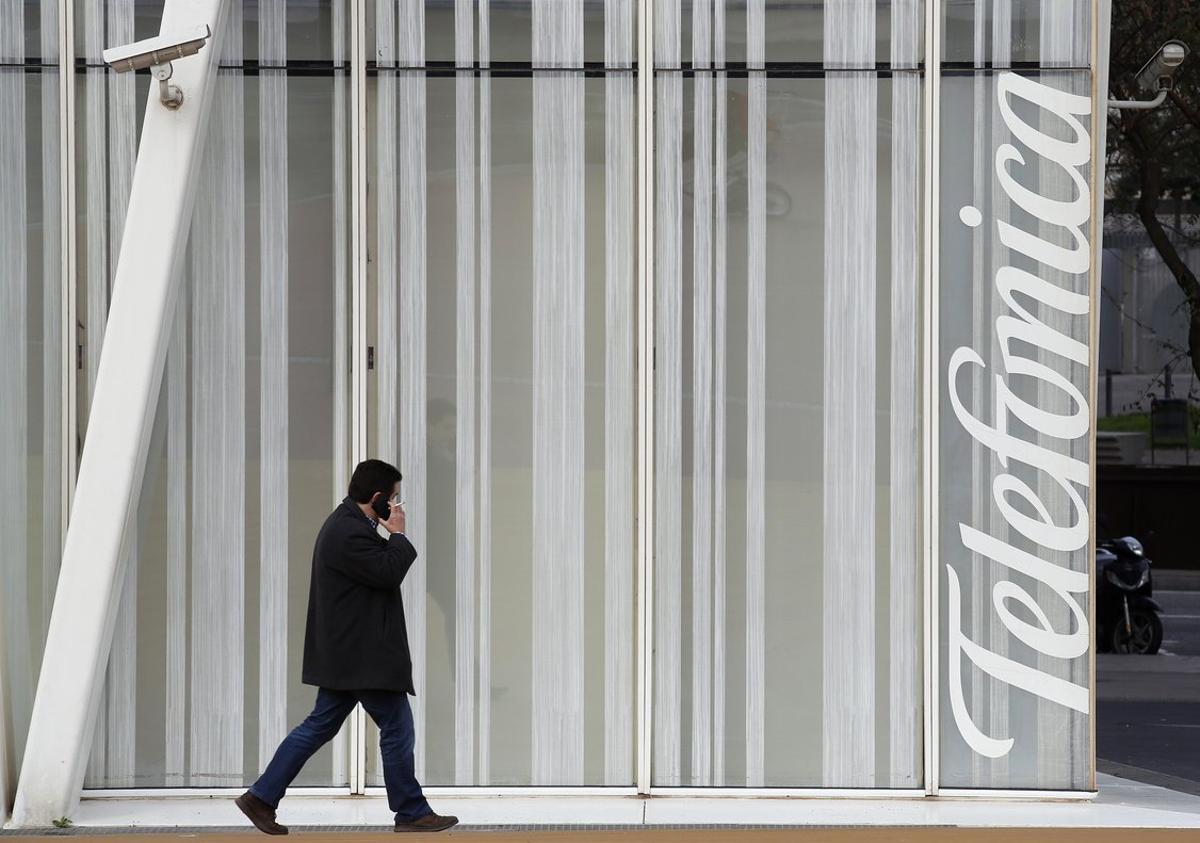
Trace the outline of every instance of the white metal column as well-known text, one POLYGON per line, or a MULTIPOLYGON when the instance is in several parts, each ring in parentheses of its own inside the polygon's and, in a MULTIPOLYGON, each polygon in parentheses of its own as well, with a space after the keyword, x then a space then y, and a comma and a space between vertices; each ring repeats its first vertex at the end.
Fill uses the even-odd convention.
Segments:
MULTIPOLYGON (((350 466, 356 465, 367 457, 367 376, 366 372, 367 324, 367 152, 366 31, 365 26, 366 0, 350 0, 351 124, 351 253, 352 257, 351 298, 352 329, 351 372, 351 397, 352 409, 350 466)), ((365 793, 366 771, 366 739, 368 734, 365 711, 358 704, 349 717, 349 785, 351 794, 365 793)))
POLYGON ((177 269, 190 222, 196 179, 226 7, 224 0, 166 0, 161 31, 172 32, 207 23, 214 36, 199 56, 176 61, 174 79, 188 99, 174 112, 160 105, 156 86, 148 97, 141 145, 133 182, 89 423, 89 446, 83 453, 43 661, 14 808, 15 826, 45 826, 56 818, 69 815, 78 801, 123 582, 123 533, 140 490, 178 288, 177 269))

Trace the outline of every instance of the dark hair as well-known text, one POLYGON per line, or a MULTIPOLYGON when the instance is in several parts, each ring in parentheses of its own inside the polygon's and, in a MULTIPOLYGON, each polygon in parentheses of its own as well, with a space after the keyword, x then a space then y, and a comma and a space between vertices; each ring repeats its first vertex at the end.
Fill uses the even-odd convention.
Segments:
POLYGON ((369 502, 376 492, 381 492, 385 498, 391 497, 395 484, 402 480, 402 474, 397 468, 381 460, 369 459, 357 464, 350 481, 348 494, 354 501, 364 504, 369 502))

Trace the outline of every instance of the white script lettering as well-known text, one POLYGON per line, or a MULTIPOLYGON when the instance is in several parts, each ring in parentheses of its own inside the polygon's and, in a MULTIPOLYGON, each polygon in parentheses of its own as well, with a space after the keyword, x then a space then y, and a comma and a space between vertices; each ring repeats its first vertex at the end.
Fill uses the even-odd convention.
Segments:
MULTIPOLYGON (((994 322, 1003 371, 993 371, 993 417, 990 423, 971 414, 959 393, 959 372, 964 368, 988 368, 977 350, 963 345, 951 354, 947 371, 948 396, 956 418, 970 437, 991 451, 1005 472, 991 478, 992 499, 1009 528, 1046 552, 1071 553, 1087 548, 1090 521, 1086 496, 1090 483, 1089 462, 1071 456, 1071 443, 1090 433, 1090 409, 1084 392, 1058 369, 1045 363, 1047 354, 1087 369, 1090 359, 1088 345, 1051 326, 1089 318, 1089 297, 1066 289, 1026 269, 1005 265, 995 273, 996 291, 1009 310, 994 322), (1010 460, 1032 468, 1069 502, 1068 514, 1055 517, 1036 489, 1011 471, 1010 460), (1069 409, 1059 413, 1018 396, 1009 383, 1016 376, 1039 383, 1039 397, 1051 394, 1066 397, 1069 409), (1062 315, 1048 324, 1035 315, 1039 306, 1062 315), (1019 355, 1015 342, 1034 348, 1031 354, 1019 355), (1036 304, 1030 309, 1018 302, 1017 293, 1036 304), (1045 445, 1019 435, 1026 429, 1045 445)), ((1082 118, 1091 115, 1091 100, 1012 73, 1001 73, 997 81, 998 106, 1008 131, 1030 152, 1065 172, 1075 192, 1066 199, 1046 197, 1018 183, 1015 173, 1043 162, 1027 158, 1013 143, 1003 143, 996 149, 994 167, 998 184, 1013 205, 1036 219, 1042 231, 1056 226, 1067 247, 1001 219, 995 222, 1002 246, 1058 274, 1085 275, 1092 267, 1091 247, 1085 234, 1092 211, 1092 197, 1083 168, 1091 161, 1091 139, 1082 118), (1039 115, 1065 127, 1069 139, 1053 136, 1018 116, 1013 104, 1016 99, 1036 107, 1039 115)), ((1086 655, 1091 638, 1085 607, 1090 575, 1058 564, 991 536, 971 524, 958 524, 962 547, 1042 584, 1070 611, 1072 629, 1056 630, 1046 609, 1028 590, 1012 580, 998 579, 992 590, 992 606, 1006 631, 1041 656, 1069 661, 1086 655), (1013 609, 1013 603, 1022 606, 1021 617, 1013 609)), ((986 735, 973 720, 964 692, 962 658, 996 680, 1081 713, 1089 713, 1090 695, 1088 687, 981 646, 962 631, 960 579, 953 566, 947 563, 948 680, 951 709, 960 734, 975 752, 992 759, 1009 754, 1015 739, 986 735)))

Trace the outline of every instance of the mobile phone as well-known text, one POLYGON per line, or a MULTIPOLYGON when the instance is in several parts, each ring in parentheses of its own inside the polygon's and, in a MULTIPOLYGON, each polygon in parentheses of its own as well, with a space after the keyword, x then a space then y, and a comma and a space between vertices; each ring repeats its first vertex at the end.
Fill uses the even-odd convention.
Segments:
POLYGON ((381 521, 386 521, 390 518, 391 512, 391 506, 387 499, 381 498, 372 504, 372 509, 381 521))

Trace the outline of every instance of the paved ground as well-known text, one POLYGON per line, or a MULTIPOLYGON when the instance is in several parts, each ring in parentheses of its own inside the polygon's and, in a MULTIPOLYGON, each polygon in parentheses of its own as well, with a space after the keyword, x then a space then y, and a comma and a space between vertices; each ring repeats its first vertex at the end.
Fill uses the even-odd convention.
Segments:
MULTIPOLYGON (((1173 587, 1155 593, 1164 608, 1164 654, 1152 657, 1101 655, 1097 657, 1097 714, 1098 768, 1104 773, 1200 796, 1200 591, 1191 580, 1162 578, 1173 587)), ((485 836, 488 843, 633 843, 640 840, 650 843, 784 843, 1043 843, 1177 843, 1200 843, 1200 831, 1178 831, 1101 829, 971 829, 954 826, 891 828, 686 828, 612 828, 591 831, 560 828, 525 829, 492 827, 463 828, 443 835, 414 835, 413 839, 441 839, 485 836)), ((0 837, 15 836, 24 841, 64 839, 107 841, 131 838, 141 843, 189 840, 242 842, 265 839, 250 829, 112 830, 101 833, 93 829, 61 832, 46 836, 0 832, 0 837)), ((398 839, 384 828, 326 827, 293 827, 293 835, 311 841, 381 841, 398 839)))
MULTIPOLYGON (((812 829, 750 829, 746 828, 706 829, 604 830, 600 831, 550 830, 479 833, 467 831, 414 835, 399 839, 391 833, 339 831, 298 832, 293 835, 315 843, 331 843, 348 839, 356 841, 433 840, 485 837, 487 843, 650 843, 743 843, 890 843, 1132 843, 1196 843, 1199 834, 1194 830, 1155 830, 1139 829, 1135 832, 1125 829, 969 829, 954 827, 936 828, 812 829)), ((219 832, 199 834, 186 833, 130 835, 140 843, 164 843, 196 838, 211 843, 230 841, 237 843, 266 838, 256 833, 219 832)), ((68 837, 79 840, 113 841, 114 835, 99 836, 71 834, 21 839, 48 841, 68 837)))
POLYGON ((1200 590, 1186 591, 1176 591, 1156 590, 1155 597, 1164 609, 1163 621, 1164 627, 1163 650, 1170 654, 1200 656, 1200 590))
POLYGON ((1164 645, 1159 656, 1129 656, 1101 655, 1097 657, 1097 741, 1098 769, 1108 773, 1200 795, 1200 591, 1158 591, 1155 596, 1164 607, 1164 645))

